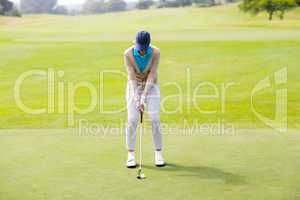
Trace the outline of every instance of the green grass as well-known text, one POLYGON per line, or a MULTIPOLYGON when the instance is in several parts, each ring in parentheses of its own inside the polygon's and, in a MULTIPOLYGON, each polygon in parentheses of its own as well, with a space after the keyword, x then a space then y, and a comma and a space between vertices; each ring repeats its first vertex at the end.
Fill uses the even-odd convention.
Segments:
MULTIPOLYGON (((265 199, 278 199, 295 200, 300 198, 299 154, 300 94, 299 76, 300 50, 300 8, 288 13, 285 20, 268 21, 265 13, 255 17, 239 12, 235 4, 231 5, 207 8, 158 9, 86 16, 69 16, 31 15, 20 18, 0 17, 0 130, 0 199, 154 199, 265 199), (105 70, 116 70, 125 74, 122 55, 125 49, 132 44, 136 30, 147 29, 152 33, 153 43, 161 49, 161 63, 159 67, 159 79, 162 97, 168 99, 162 102, 161 119, 166 133, 166 125, 184 130, 195 122, 202 124, 208 123, 225 122, 226 127, 234 126, 236 135, 202 135, 184 136, 178 131, 169 130, 164 139, 166 160, 170 165, 162 169, 153 168, 152 146, 150 136, 144 139, 144 150, 145 172, 148 178, 142 182, 135 180, 136 170, 127 170, 124 166, 126 155, 123 135, 95 136, 81 136, 77 135, 80 120, 86 120, 92 134, 95 127, 99 127, 100 135, 113 128, 120 132, 125 126, 126 114, 124 110, 115 114, 105 114, 99 109, 121 109, 125 104, 126 77, 109 74, 102 83, 99 74, 105 70), (258 82, 268 76, 274 81, 272 74, 283 67, 288 69, 288 82, 278 88, 288 88, 287 110, 289 131, 283 134, 269 128, 254 115, 251 109, 250 100, 251 91, 258 82), (53 113, 34 115, 23 112, 16 104, 14 97, 14 87, 16 79, 24 72, 30 70, 46 70, 50 68, 64 72, 64 77, 56 77, 55 109, 53 113), (68 108, 66 103, 62 114, 58 112, 58 83, 77 83, 81 81, 89 81, 98 91, 96 108, 91 112, 84 114, 75 113, 74 125, 68 127, 68 108), (195 106, 189 97, 195 86, 204 81, 208 81, 216 85, 219 92, 222 83, 234 83, 226 92, 225 112, 221 111, 220 99, 196 99, 195 106), (171 98, 170 95, 178 95, 178 90, 173 84, 180 86, 182 99, 171 98), (197 106, 207 110, 217 110, 212 115, 198 111, 197 106), (100 87, 104 88, 104 104, 100 105, 100 87), (188 69, 190 73, 190 88, 186 78, 188 69), (171 110, 180 109, 174 113, 167 113, 163 109, 171 110)), ((47 79, 41 75, 26 79, 22 87, 21 97, 25 104, 34 108, 47 107, 47 79)), ((266 117, 273 118, 275 114, 275 86, 266 89, 255 98, 255 108, 266 117)), ((75 95, 76 106, 83 108, 89 104, 90 98, 87 89, 79 89, 75 95)), ((203 93, 212 94, 212 88, 203 88, 203 93)), ((65 99, 61 102, 67 103, 68 90, 64 90, 65 99)), ((151 127, 147 124, 148 132, 151 127)))
MULTIPOLYGON (((43 69, 52 68, 57 71, 62 69, 65 73, 65 77, 56 81, 74 82, 87 81, 92 83, 99 92, 100 85, 100 72, 104 70, 118 70, 125 72, 123 65, 122 54, 125 48, 131 45, 136 31, 145 28, 153 33, 153 43, 161 48, 162 55, 159 76, 163 97, 178 93, 176 87, 165 84, 175 82, 182 87, 182 105, 178 107, 179 99, 169 98, 164 104, 164 108, 168 110, 180 107, 180 111, 172 114, 162 112, 162 120, 169 123, 180 123, 184 120, 215 121, 220 118, 224 119, 238 127, 266 127, 253 114, 250 109, 250 93, 255 84, 263 78, 284 67, 288 67, 288 119, 289 127, 299 127, 299 84, 299 74, 298 70, 300 53, 300 9, 288 13, 284 21, 278 20, 268 21, 263 14, 254 18, 246 14, 239 12, 235 5, 211 8, 162 9, 146 11, 139 11, 87 16, 61 16, 39 15, 25 16, 21 18, 0 18, 1 29, 0 36, 0 76, 1 80, 0 123, 0 128, 38 128, 42 127, 55 128, 67 127, 67 108, 62 115, 58 113, 58 107, 56 99, 55 112, 50 114, 32 115, 23 113, 16 105, 13 93, 15 81, 22 72, 33 69, 43 69), (227 90, 225 114, 220 111, 220 100, 209 100, 200 99, 196 100, 198 106, 204 109, 217 110, 215 114, 207 114, 197 111, 191 101, 184 98, 189 94, 186 85, 186 71, 189 67, 191 74, 191 91, 202 81, 210 81, 220 89, 222 83, 234 82, 233 86, 227 90)), ((37 108, 47 105, 47 85, 46 78, 38 77, 32 77, 24 82, 22 89, 22 98, 27 105, 37 108)), ((125 105, 124 94, 126 78, 120 76, 106 76, 104 83, 105 95, 104 109, 121 108, 125 105)), ((83 118, 93 122, 100 122, 106 124, 118 123, 120 119, 125 119, 126 112, 108 115, 100 112, 100 94, 98 94, 97 106, 94 111, 85 115, 75 114, 75 127, 79 119, 83 118)), ((274 117, 274 88, 270 88, 265 95, 257 99, 256 103, 260 112, 269 117, 274 117)), ((88 91, 81 90, 76 93, 76 105, 85 106, 89 104, 88 91)))
POLYGON ((137 170, 133 169, 128 170, 124 166, 126 154, 121 136, 80 136, 69 130, 49 130, 19 130, 1 131, 0 145, 2 153, 0 161, 0 199, 138 199, 256 199, 281 199, 294 200, 299 199, 299 183, 300 179, 299 172, 299 132, 295 130, 283 135, 266 130, 240 130, 233 136, 207 136, 203 135, 193 136, 165 135, 165 144, 167 148, 165 155, 170 165, 164 168, 153 168, 153 157, 151 141, 149 136, 144 138, 144 173, 148 176, 146 180, 140 181, 135 178, 137 170))

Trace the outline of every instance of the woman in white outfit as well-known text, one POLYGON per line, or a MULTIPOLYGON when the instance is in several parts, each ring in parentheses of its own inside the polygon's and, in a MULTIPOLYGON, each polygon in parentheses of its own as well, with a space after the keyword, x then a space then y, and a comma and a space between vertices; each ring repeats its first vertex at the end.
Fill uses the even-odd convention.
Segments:
POLYGON ((155 165, 159 167, 164 166, 165 164, 162 154, 162 135, 160 129, 160 89, 157 80, 157 70, 160 58, 160 50, 156 47, 150 45, 151 40, 149 32, 141 31, 137 33, 135 45, 127 49, 124 53, 124 60, 128 73, 128 79, 126 95, 127 101, 128 123, 126 130, 126 141, 128 152, 128 157, 126 165, 128 168, 132 168, 136 167, 135 154, 134 156, 136 139, 136 129, 139 122, 141 112, 144 112, 146 107, 152 126, 152 133, 155 150, 155 165))

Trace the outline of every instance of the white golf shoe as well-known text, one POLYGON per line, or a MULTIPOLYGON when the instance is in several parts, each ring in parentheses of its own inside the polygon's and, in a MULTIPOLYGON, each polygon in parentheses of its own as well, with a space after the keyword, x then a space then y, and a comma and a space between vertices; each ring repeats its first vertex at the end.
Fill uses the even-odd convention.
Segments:
POLYGON ((135 159, 134 152, 128 152, 128 156, 127 163, 126 164, 127 168, 135 168, 137 165, 135 159))
POLYGON ((155 151, 155 164, 157 167, 161 167, 165 166, 165 162, 163 158, 162 153, 161 151, 155 151))

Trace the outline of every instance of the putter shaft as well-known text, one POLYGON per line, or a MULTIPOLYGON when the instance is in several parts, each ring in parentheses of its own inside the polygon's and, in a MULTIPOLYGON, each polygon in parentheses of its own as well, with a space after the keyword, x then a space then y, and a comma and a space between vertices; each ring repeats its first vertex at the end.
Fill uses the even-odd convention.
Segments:
POLYGON ((140 134, 139 149, 139 166, 137 178, 140 179, 144 179, 145 177, 145 176, 142 172, 142 139, 143 125, 142 127, 143 119, 143 112, 140 112, 140 134))

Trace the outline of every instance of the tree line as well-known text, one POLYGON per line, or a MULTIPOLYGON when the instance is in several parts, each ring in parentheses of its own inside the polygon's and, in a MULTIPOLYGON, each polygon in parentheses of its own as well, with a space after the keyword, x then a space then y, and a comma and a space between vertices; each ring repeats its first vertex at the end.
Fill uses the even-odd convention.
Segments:
MULTIPOLYGON (((245 12, 249 12, 255 15, 261 12, 267 12, 269 20, 272 20, 274 14, 278 15, 280 19, 283 19, 286 12, 300 5, 300 0, 243 0, 239 5, 240 9, 245 12)), ((134 7, 137 9, 148 9, 151 7, 157 8, 172 7, 184 7, 193 5, 202 6, 210 6, 217 5, 225 3, 232 3, 238 0, 161 0, 157 1, 149 0, 139 0, 134 7)), ((126 10, 126 3, 122 0, 109 0, 108 2, 104 0, 87 0, 83 7, 82 12, 87 14, 96 13, 101 13, 113 11, 119 11, 126 10), (111 1, 115 1, 115 5, 113 7, 111 1)))
MULTIPOLYGON (((22 13, 42 13, 63 14, 69 14, 69 11, 65 6, 57 4, 57 0, 21 0, 21 9, 22 13)), ((106 11, 108 12, 121 11, 126 10, 126 2, 123 0, 112 0, 104 1, 92 0, 88 0, 84 3, 83 8, 80 12, 78 10, 75 14, 89 13, 93 14, 94 13, 98 13, 106 11)))
MULTIPOLYGON (((21 13, 28 14, 48 13, 57 14, 92 14, 109 12, 113 12, 124 11, 130 9, 147 9, 152 6, 157 8, 170 7, 182 7, 189 6, 193 4, 205 4, 210 5, 219 4, 215 2, 220 0, 161 0, 157 1, 149 0, 139 0, 133 4, 134 4, 131 8, 125 0, 86 0, 81 9, 76 11, 72 10, 68 10, 65 6, 57 4, 59 0, 21 0, 19 9, 14 5, 12 1, 8 0, 0 0, 0 15, 21 16, 21 13)), ((228 0, 233 1, 235 0, 228 0)))
MULTIPOLYGON (((224 1, 229 2, 233 2, 238 0, 161 0, 157 1, 151 0, 138 0, 133 7, 133 8, 138 9, 148 9, 151 7, 155 8, 176 7, 183 7, 195 5, 198 6, 211 6, 220 4, 224 1)), ((99 0, 87 0, 83 6, 82 11, 84 13, 101 13, 106 12, 113 11, 117 10, 118 11, 126 10, 126 2, 122 0, 116 0, 114 1, 119 1, 117 7, 117 2, 115 8, 112 8, 110 4, 113 3, 108 0, 109 1, 99 0)))
POLYGON ((86 1, 83 5, 81 12, 83 14, 94 14, 99 13, 112 12, 125 11, 127 8, 127 3, 123 0, 106 0, 108 1, 102 0, 86 0, 86 1))
MULTIPOLYGON (((21 13, 28 14, 37 13, 41 13, 64 14, 64 15, 71 14, 93 14, 111 12, 115 12, 124 11, 130 9, 148 9, 151 7, 155 8, 174 7, 182 7, 194 5, 201 6, 210 6, 237 1, 235 0, 161 0, 157 1, 149 0, 139 0, 136 2, 126 3, 126 0, 86 0, 81 9, 76 11, 68 10, 65 6, 57 4, 59 0, 21 0, 20 5, 20 10, 9 0, 0 0, 0 15, 17 16, 21 16, 21 13)), ((242 11, 249 12, 256 15, 261 12, 267 12, 269 20, 272 20, 274 15, 278 15, 280 19, 283 19, 286 12, 300 5, 300 0, 243 0, 239 5, 239 7, 242 11)))

